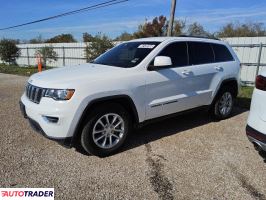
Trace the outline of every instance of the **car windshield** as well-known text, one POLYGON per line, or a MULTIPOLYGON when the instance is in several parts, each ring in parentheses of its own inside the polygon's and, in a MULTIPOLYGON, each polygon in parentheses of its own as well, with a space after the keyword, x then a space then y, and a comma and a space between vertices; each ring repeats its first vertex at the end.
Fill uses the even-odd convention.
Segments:
POLYGON ((116 67, 129 68, 133 67, 139 64, 156 46, 158 46, 159 42, 127 42, 119 45, 111 49, 94 60, 93 63, 98 64, 114 66, 116 67))

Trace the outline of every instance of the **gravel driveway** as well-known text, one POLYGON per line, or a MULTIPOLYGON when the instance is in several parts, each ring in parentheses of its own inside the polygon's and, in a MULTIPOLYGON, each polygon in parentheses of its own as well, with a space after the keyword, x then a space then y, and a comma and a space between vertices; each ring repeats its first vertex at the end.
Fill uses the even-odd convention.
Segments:
POLYGON ((46 139, 31 129, 28 123, 21 115, 18 104, 19 99, 23 91, 27 78, 19 76, 0 74, 0 183, 0 187, 55 187, 56 199, 246 199, 266 199, 266 170, 265 155, 259 155, 248 141, 245 135, 245 125, 248 112, 239 108, 235 110, 235 115, 230 119, 218 122, 212 122, 204 112, 193 113, 148 125, 132 134, 130 140, 121 152, 113 156, 105 158, 84 155, 73 149, 67 149, 53 142, 46 139))

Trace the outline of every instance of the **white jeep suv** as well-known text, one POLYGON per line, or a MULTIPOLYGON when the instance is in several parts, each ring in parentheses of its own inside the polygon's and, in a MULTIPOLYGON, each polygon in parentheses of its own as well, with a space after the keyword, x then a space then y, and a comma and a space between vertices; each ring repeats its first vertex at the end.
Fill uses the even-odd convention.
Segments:
POLYGON ((84 150, 94 155, 105 156, 112 154, 119 149, 126 139, 133 126, 145 123, 153 119, 207 106, 215 117, 221 119, 227 118, 231 113, 234 99, 238 93, 238 86, 240 63, 236 55, 228 44, 219 40, 191 37, 158 37, 152 38, 138 39, 123 43, 106 52, 91 63, 75 66, 58 68, 35 74, 30 77, 26 86, 26 90, 21 99, 20 105, 24 116, 29 119, 31 125, 49 139, 55 140, 69 147, 81 144, 84 150))

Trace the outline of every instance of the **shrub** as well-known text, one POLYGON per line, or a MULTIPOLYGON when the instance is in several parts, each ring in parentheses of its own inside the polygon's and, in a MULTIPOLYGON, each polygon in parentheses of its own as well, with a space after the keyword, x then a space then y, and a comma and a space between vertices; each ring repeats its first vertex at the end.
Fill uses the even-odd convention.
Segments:
POLYGON ((93 36, 87 33, 84 33, 83 36, 83 41, 86 42, 85 56, 88 63, 89 62, 93 60, 106 51, 114 46, 114 45, 111 39, 110 39, 105 35, 97 34, 99 35, 93 36))
POLYGON ((69 43, 78 42, 74 39, 73 35, 69 34, 60 34, 62 35, 58 35, 49 39, 44 42, 46 43, 69 43))
POLYGON ((16 46, 16 42, 14 40, 4 39, 0 41, 0 58, 1 60, 10 64, 14 64, 16 63, 16 59, 20 56, 20 49, 16 46))
POLYGON ((36 50, 35 55, 36 57, 39 53, 41 55, 42 59, 42 63, 45 68, 47 66, 47 62, 51 63, 53 61, 57 61, 58 54, 57 56, 57 54, 54 50, 52 46, 44 46, 46 47, 41 47, 41 48, 36 50))

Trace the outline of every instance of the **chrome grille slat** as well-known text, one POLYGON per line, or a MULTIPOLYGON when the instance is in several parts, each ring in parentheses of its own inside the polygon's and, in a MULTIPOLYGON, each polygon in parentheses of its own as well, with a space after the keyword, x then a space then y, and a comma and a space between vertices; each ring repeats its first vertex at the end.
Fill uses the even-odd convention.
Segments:
POLYGON ((37 102, 38 102, 39 96, 39 94, 40 88, 37 88, 36 91, 34 101, 37 102))
POLYGON ((32 86, 31 92, 30 95, 30 99, 33 100, 33 98, 35 87, 32 86))
POLYGON ((26 87, 26 96, 28 97, 29 88, 29 84, 27 84, 26 87))
POLYGON ((38 104, 40 103, 41 98, 45 96, 46 89, 38 87, 35 86, 28 83, 26 87, 26 95, 30 101, 31 101, 38 104))
POLYGON ((44 97, 46 92, 46 89, 42 89, 41 96, 42 97, 44 97))
POLYGON ((33 86, 30 86, 29 95, 30 98, 32 93, 33 87, 33 86))
POLYGON ((39 90, 39 88, 36 88, 34 96, 34 102, 38 102, 37 101, 39 90))
POLYGON ((28 98, 30 96, 31 86, 32 85, 29 85, 28 90, 28 98))

